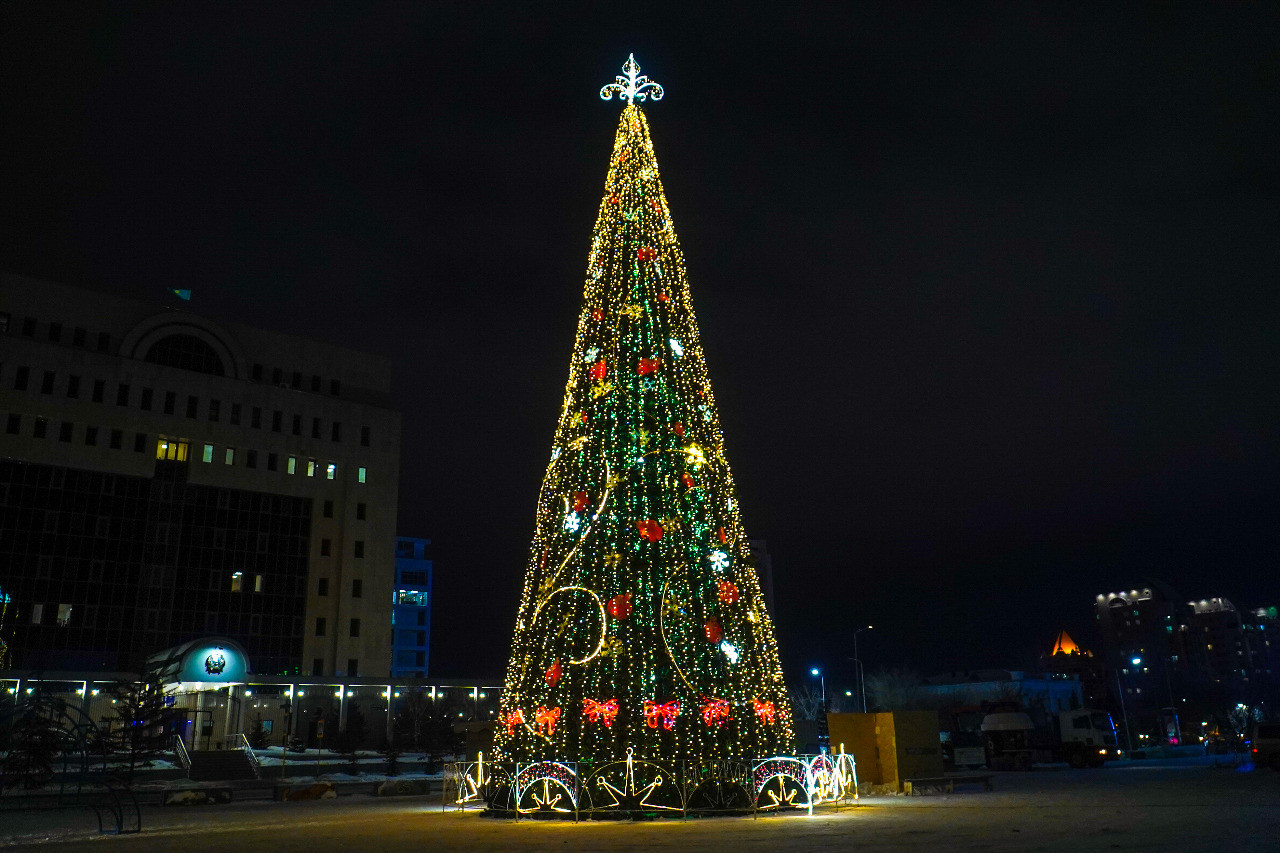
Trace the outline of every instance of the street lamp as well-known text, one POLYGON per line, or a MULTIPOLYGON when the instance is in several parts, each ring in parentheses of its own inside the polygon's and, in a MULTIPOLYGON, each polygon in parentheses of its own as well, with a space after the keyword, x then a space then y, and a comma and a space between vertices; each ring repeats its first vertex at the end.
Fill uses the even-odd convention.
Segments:
POLYGON ((820 678, 822 702, 822 708, 825 714, 826 707, 825 704, 825 680, 824 676, 818 668, 811 668, 811 675, 820 678))
POLYGON ((865 684, 862 664, 858 655, 858 636, 861 632, 872 630, 874 626, 870 625, 855 630, 854 638, 855 650, 854 661, 856 666, 856 670, 862 713, 866 714, 865 689, 865 684))

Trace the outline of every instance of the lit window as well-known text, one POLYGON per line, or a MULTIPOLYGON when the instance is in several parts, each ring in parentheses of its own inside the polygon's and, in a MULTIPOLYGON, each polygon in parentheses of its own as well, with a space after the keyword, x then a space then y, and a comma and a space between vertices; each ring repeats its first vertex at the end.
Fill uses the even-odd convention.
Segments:
POLYGON ((326 467, 326 473, 327 479, 331 480, 335 480, 336 470, 336 463, 328 463, 326 467))
POLYGON ((203 448, 202 459, 203 463, 212 463, 213 459, 214 446, 211 444, 204 444, 203 448))
POLYGON ((227 447, 225 451, 224 458, 224 464, 229 465, 234 465, 234 460, 235 452, 234 448, 227 447))
POLYGON ((358 483, 365 484, 367 480, 367 469, 364 467, 358 467, 358 483))
POLYGON ((287 473, 291 475, 296 474, 296 469, 297 459, 293 456, 289 456, 287 463, 287 473))
POLYGON ((36 625, 40 625, 43 620, 43 604, 33 604, 31 620, 31 624, 36 625))
POLYGON ((264 590, 264 579, 263 575, 259 574, 255 575, 254 590, 255 593, 262 593, 264 590))
POLYGON ((242 590, 243 574, 242 572, 237 571, 232 574, 231 581, 231 592, 239 592, 242 590))
POLYGON ((316 464, 316 460, 309 458, 307 466, 307 476, 312 478, 315 474, 316 464))
POLYGON ((72 610, 72 605, 68 604, 58 604, 57 624, 62 627, 66 627, 70 623, 72 610))
POLYGON ((161 437, 157 442, 156 457, 157 460, 186 462, 187 458, 189 446, 187 442, 172 441, 161 437))

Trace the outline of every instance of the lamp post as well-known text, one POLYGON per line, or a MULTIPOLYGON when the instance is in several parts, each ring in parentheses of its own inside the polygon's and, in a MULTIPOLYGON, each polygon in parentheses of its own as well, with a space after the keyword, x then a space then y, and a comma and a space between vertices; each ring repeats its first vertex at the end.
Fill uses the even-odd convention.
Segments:
POLYGON ((822 708, 825 714, 825 678, 819 668, 811 668, 811 675, 820 678, 822 703, 822 708))
MULTIPOLYGON (((1119 697, 1125 728, 1126 738, 1126 742, 1131 758, 1133 752, 1132 735, 1128 718, 1120 669, 1116 669, 1116 677, 1119 697)), ((1142 662, 1140 657, 1135 657, 1131 659, 1132 666, 1138 667, 1142 662)))
POLYGON ((865 689, 865 684, 863 674, 863 668, 858 653, 858 636, 861 632, 872 630, 874 626, 867 625, 855 630, 854 638, 855 650, 854 660, 856 667, 856 672, 862 713, 866 714, 865 689))

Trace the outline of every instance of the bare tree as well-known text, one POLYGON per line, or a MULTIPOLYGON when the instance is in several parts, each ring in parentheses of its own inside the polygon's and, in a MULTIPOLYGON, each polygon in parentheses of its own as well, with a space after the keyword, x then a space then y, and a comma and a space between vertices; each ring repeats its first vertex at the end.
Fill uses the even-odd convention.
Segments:
POLYGON ((880 671, 866 677, 865 684, 869 710, 882 711, 917 709, 921 698, 919 688, 922 683, 921 677, 915 671, 897 669, 880 671))
POLYGON ((822 694, 818 687, 810 684, 804 684, 799 687, 790 689, 789 694, 794 718, 804 720, 816 720, 820 717, 823 705, 822 694))

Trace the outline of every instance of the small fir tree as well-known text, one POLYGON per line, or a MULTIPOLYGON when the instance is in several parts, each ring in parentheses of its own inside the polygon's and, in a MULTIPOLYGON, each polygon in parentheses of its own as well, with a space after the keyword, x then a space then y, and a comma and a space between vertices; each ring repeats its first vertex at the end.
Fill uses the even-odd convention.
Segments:
POLYGON ((138 767, 149 766, 153 760, 170 749, 177 722, 183 718, 183 713, 165 692, 163 684, 158 676, 149 672, 141 682, 118 682, 112 686, 113 713, 108 720, 109 730, 106 739, 131 783, 138 767))

